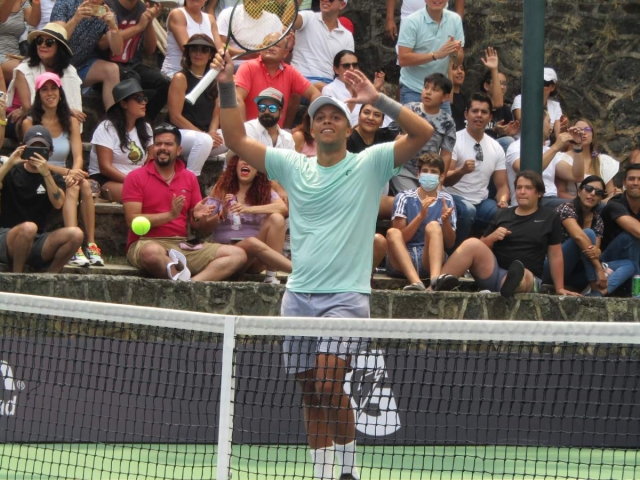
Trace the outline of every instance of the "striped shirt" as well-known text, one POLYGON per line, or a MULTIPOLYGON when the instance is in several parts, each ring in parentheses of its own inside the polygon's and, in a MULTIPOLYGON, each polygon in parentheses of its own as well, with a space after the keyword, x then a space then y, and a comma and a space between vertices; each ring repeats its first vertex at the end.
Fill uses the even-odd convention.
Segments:
MULTIPOLYGON (((438 189, 437 196, 438 200, 429 207, 427 213, 420 226, 416 231, 415 235, 407 242, 407 246, 420 246, 424 245, 424 232, 427 224, 432 221, 437 220, 441 226, 442 203, 441 198, 444 198, 447 206, 454 208, 450 217, 450 224, 455 232, 457 219, 455 207, 453 199, 451 195, 438 189)), ((394 197, 392 219, 399 218, 405 218, 408 225, 419 214, 422 207, 421 200, 418 195, 418 189, 401 192, 394 197)))

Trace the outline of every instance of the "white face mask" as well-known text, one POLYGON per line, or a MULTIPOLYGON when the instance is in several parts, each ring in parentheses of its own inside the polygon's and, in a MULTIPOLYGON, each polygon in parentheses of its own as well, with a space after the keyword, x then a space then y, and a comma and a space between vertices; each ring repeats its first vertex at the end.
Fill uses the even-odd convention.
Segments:
POLYGON ((422 188, 428 192, 435 190, 439 186, 440 180, 439 175, 427 173, 421 173, 419 177, 419 182, 422 188))

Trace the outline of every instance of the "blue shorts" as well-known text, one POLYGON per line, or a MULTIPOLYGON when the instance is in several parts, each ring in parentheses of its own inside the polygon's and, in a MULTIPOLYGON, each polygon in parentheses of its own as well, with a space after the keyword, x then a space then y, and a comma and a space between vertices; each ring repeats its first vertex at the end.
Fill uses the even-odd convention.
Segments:
POLYGON ((77 69, 77 73, 80 78, 84 84, 85 79, 94 63, 99 59, 95 58, 95 59, 91 59, 88 63, 79 69, 77 69))
POLYGON ((304 77, 312 83, 321 82, 323 82, 327 84, 334 82, 334 78, 321 77, 313 76, 307 76, 309 77, 304 77))
MULTIPOLYGON (((370 314, 369 295, 353 292, 321 294, 297 293, 287 289, 282 299, 281 316, 288 317, 309 317, 320 318, 324 317, 343 318, 369 318, 370 314)), ((316 337, 286 336, 283 346, 285 368, 288 374, 295 374, 314 369, 316 362, 316 355, 320 353, 336 355, 345 360, 350 356, 352 362, 355 358, 355 354, 368 348, 368 339, 345 337, 316 337)))
MULTIPOLYGON (((407 250, 410 256, 413 265, 420 278, 430 278, 430 272, 423 267, 422 262, 422 257, 424 249, 424 245, 420 245, 418 246, 407 246, 407 250)), ((386 266, 386 274, 393 277, 400 278, 405 278, 404 274, 394 269, 391 264, 387 255, 386 266)))

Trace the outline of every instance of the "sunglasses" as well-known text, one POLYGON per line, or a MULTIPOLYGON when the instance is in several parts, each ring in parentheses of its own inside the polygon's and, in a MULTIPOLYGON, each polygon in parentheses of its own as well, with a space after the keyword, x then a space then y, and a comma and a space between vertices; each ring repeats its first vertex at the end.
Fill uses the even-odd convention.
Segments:
POLYGON ((277 105, 269 104, 271 105, 262 104, 258 104, 258 109, 260 113, 264 113, 268 109, 270 113, 275 113, 278 111, 279 107, 277 105))
POLYGON ((188 47, 190 52, 208 54, 212 52, 212 47, 199 45, 194 45, 196 46, 190 46, 188 47))
POLYGON ((544 86, 547 87, 551 86, 552 85, 556 83, 552 81, 544 81, 544 86))
POLYGON ((52 47, 56 42, 56 40, 52 38, 48 38, 46 39, 41 36, 38 36, 35 41, 36 45, 40 47, 43 43, 48 47, 52 47))
POLYGON ((353 68, 354 69, 358 69, 359 67, 359 62, 354 62, 352 63, 341 63, 340 66, 347 69, 353 68))
POLYGON ((148 103, 149 99, 146 95, 135 95, 137 96, 132 96, 128 98, 134 100, 139 104, 144 104, 148 103))
POLYGON ((586 186, 582 187, 587 193, 595 193, 595 195, 605 198, 607 194, 606 191, 602 190, 590 185, 584 185, 586 186))
POLYGON ((476 153, 476 161, 478 161, 482 162, 484 159, 482 148, 480 144, 478 143, 476 143, 473 148, 476 153))
POLYGON ((153 133, 155 137, 155 135, 159 135, 165 133, 169 133, 178 134, 180 133, 178 128, 173 125, 169 124, 162 124, 157 126, 153 129, 153 133))

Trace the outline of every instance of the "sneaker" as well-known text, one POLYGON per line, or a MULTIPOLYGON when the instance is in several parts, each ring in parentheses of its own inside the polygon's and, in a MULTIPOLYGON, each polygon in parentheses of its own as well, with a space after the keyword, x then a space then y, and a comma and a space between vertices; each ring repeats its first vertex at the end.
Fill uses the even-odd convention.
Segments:
POLYGON ((87 245, 87 249, 88 257, 89 261, 92 266, 104 266, 104 262, 101 256, 101 251, 99 247, 94 243, 90 243, 87 245))
POLYGON ((168 277, 175 281, 190 281, 191 277, 191 273, 187 266, 187 261, 185 256, 181 253, 173 249, 172 249, 167 253, 172 261, 166 266, 168 277), (173 266, 175 265, 178 271, 175 276, 171 274, 171 266, 173 266))
POLYGON ((459 279, 455 276, 448 274, 442 274, 432 281, 432 287, 434 291, 451 291, 459 285, 459 279))
POLYGON ((425 285, 421 282, 415 282, 417 283, 412 283, 403 287, 403 291, 425 291, 426 289, 425 285))
POLYGON ((269 276, 265 276, 263 283, 268 284, 278 285, 281 284, 280 280, 275 276, 267 275, 269 276))
POLYGON ((518 287, 522 283, 525 273, 525 268, 522 262, 514 260, 510 265, 502 286, 500 290, 501 295, 506 298, 512 297, 518 287))
POLYGON ((71 258, 68 262, 69 265, 81 267, 90 267, 90 262, 85 255, 81 247, 78 250, 71 258))

